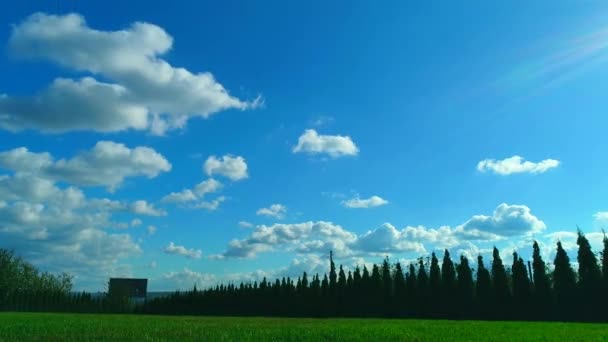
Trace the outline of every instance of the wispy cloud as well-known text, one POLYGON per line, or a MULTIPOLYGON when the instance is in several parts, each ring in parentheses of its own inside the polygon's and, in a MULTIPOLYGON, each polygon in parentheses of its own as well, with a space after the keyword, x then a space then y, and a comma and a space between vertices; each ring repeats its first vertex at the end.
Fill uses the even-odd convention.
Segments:
POLYGON ((560 165, 560 161, 553 159, 546 159, 539 162, 532 162, 524 160, 524 158, 518 155, 501 160, 487 159, 480 161, 477 165, 477 170, 481 172, 489 171, 501 175, 508 175, 518 173, 533 173, 531 174, 543 173, 560 165))

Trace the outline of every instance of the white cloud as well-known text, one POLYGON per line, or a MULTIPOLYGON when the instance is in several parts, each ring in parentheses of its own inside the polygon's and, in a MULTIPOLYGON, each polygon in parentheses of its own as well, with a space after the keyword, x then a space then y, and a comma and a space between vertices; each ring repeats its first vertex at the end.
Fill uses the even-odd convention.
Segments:
POLYGON ((192 190, 188 189, 183 189, 182 191, 178 192, 172 192, 168 195, 164 196, 161 201, 163 202, 170 203, 183 203, 187 202, 196 201, 198 198, 192 190))
POLYGON ((128 129, 147 130, 160 135, 169 129, 182 128, 191 117, 207 117, 219 111, 230 109, 251 109, 263 104, 261 97, 251 102, 241 100, 230 95, 210 72, 194 73, 183 68, 174 67, 160 57, 172 48, 173 40, 161 27, 147 23, 137 22, 120 31, 100 31, 88 27, 83 17, 77 14, 59 16, 35 13, 13 28, 9 42, 9 49, 16 56, 33 59, 46 59, 77 71, 85 71, 112 81, 117 84, 101 83, 89 77, 76 81, 63 79, 56 80, 51 87, 37 96, 16 98, 5 96, 0 98, 0 126, 10 130, 37 129, 48 132, 63 132, 73 130, 118 131, 128 129))
POLYGON ((219 175, 226 177, 233 181, 245 179, 248 177, 247 166, 245 159, 240 156, 225 155, 218 159, 214 154, 205 161, 203 168, 205 172, 208 176, 219 175))
POLYGON ((220 204, 226 200, 226 196, 220 196, 215 199, 211 201, 202 201, 194 205, 193 208, 198 209, 204 209, 208 210, 213 211, 217 210, 219 208, 220 204))
POLYGON ((238 227, 245 228, 252 228, 253 226, 253 224, 249 222, 245 221, 239 221, 238 225, 240 226, 238 227))
POLYGON ((187 249, 186 247, 182 246, 176 245, 172 242, 170 242, 169 245, 164 248, 163 251, 168 254, 172 254, 184 256, 188 258, 195 259, 200 259, 202 256, 202 251, 199 249, 187 249))
POLYGON ((140 219, 136 218, 132 220, 130 224, 133 227, 141 225, 143 223, 140 219))
POLYGON ((157 230, 156 226, 152 225, 148 225, 147 230, 148 235, 153 235, 155 234, 157 230))
POLYGON ((545 172, 560 165, 560 161, 553 159, 546 159, 537 163, 526 161, 520 156, 517 155, 512 157, 501 160, 487 159, 480 161, 477 165, 477 170, 481 172, 491 171, 496 174, 503 175, 508 175, 516 173, 529 173, 536 174, 545 172))
POLYGON ((120 186, 127 177, 145 176, 152 179, 161 173, 171 171, 171 164, 160 154, 151 148, 141 146, 131 149, 122 144, 109 141, 99 141, 92 149, 81 153, 71 159, 54 160, 48 152, 37 153, 31 152, 25 147, 16 148, 8 151, 0 152, 0 167, 12 170, 16 172, 23 172, 32 173, 48 179, 65 181, 75 185, 92 186, 105 186, 112 190, 120 186))
POLYGON ((389 223, 385 223, 379 228, 368 232, 358 237, 357 244, 357 249, 368 252, 415 252, 422 253, 426 252, 424 246, 421 242, 411 241, 406 238, 407 233, 404 231, 401 232, 389 223))
POLYGON ((358 197, 353 198, 342 202, 343 206, 350 208, 371 208, 380 206, 385 205, 389 203, 388 201, 378 196, 374 195, 367 199, 362 199, 358 197))
POLYGON ((493 216, 478 215, 474 216, 462 225, 462 229, 469 231, 478 231, 487 232, 504 236, 513 236, 517 235, 538 233, 546 229, 545 223, 532 214, 530 209, 524 205, 509 205, 502 202, 494 211, 493 216))
POLYGON ((249 236, 244 239, 230 241, 227 250, 221 255, 224 257, 251 258, 260 253, 279 250, 301 253, 326 252, 332 250, 339 256, 373 255, 391 253, 414 253, 418 254, 434 249, 455 248, 460 251, 471 248, 472 242, 493 243, 515 236, 528 237, 545 229, 545 224, 531 213, 528 207, 519 205, 509 205, 503 203, 497 207, 492 216, 476 215, 462 224, 454 227, 444 226, 435 229, 422 226, 407 226, 400 230, 388 222, 378 228, 359 234, 347 230, 338 225, 324 221, 287 224, 261 225, 252 230, 249 236))
POLYGON ((144 200, 137 200, 130 205, 130 210, 134 213, 142 215, 155 216, 165 216, 168 214, 164 210, 156 208, 150 203, 144 200))
POLYGON ((173 192, 163 197, 162 202, 170 202, 180 204, 184 207, 192 209, 205 209, 213 211, 218 209, 221 203, 226 200, 226 196, 220 196, 213 200, 209 201, 202 200, 206 194, 216 192, 222 189, 223 185, 217 180, 210 178, 210 179, 203 181, 195 186, 193 190, 189 189, 184 189, 180 192, 173 192))
POLYGON ((119 261, 141 252, 139 245, 127 234, 115 234, 107 232, 107 228, 116 226, 111 220, 111 212, 116 209, 113 201, 87 199, 82 191, 73 187, 60 188, 52 182, 32 174, 17 173, 12 176, 0 176, 0 198, 4 198, 0 209, 0 239, 4 248, 12 249, 19 255, 45 270, 53 272, 67 272, 76 276, 75 281, 78 288, 98 288, 100 284, 110 276, 129 275, 129 266, 122 265, 119 261))
POLYGON ((601 222, 608 222, 608 212, 598 212, 593 215, 593 216, 596 221, 601 222))
POLYGON ((292 150, 293 153, 326 154, 333 158, 336 158, 346 156, 353 156, 358 154, 359 150, 355 144, 349 136, 331 135, 320 135, 313 129, 308 129, 298 138, 298 143, 292 150))
POLYGON ((266 208, 261 208, 256 211, 256 215, 260 215, 272 217, 279 219, 283 219, 287 211, 287 207, 281 204, 273 204, 270 207, 266 208))
POLYGON ((194 192, 197 196, 202 197, 206 194, 209 193, 213 193, 218 191, 222 189, 223 186, 222 183, 212 178, 209 179, 204 181, 203 181, 195 186, 194 191, 194 192))
POLYGON ((330 222, 320 221, 316 222, 309 221, 307 222, 292 224, 276 224, 269 226, 263 225, 256 227, 246 239, 238 240, 232 240, 223 256, 226 257, 249 258, 256 256, 259 253, 273 250, 281 247, 291 251, 295 251, 305 253, 324 251, 331 249, 338 253, 346 253, 348 249, 346 246, 356 240, 356 235, 343 229, 343 228, 330 222))

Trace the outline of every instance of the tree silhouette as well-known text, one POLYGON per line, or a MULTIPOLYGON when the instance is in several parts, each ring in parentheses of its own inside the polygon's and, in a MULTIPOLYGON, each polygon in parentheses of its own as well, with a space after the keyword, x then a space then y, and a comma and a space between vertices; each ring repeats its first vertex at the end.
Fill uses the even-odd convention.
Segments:
POLYGON ((512 282, 514 305, 513 311, 512 313, 513 317, 522 316, 526 318, 530 316, 530 310, 531 288, 527 270, 524 262, 517 252, 513 252, 512 277, 512 282))
POLYGON ((580 293, 578 305, 580 309, 587 314, 589 318, 593 318, 595 315, 595 301, 602 296, 601 289, 601 273, 596 256, 592 251, 589 241, 580 230, 578 230, 577 245, 579 246, 577 259, 579 264, 578 277, 578 285, 580 293))
POLYGON ((477 300, 479 312, 482 316, 489 316, 492 312, 492 289, 491 282, 490 273, 484 265, 483 258, 480 254, 478 257, 477 274, 476 288, 477 300))
POLYGON ((537 241, 534 241, 533 246, 533 260, 532 264, 533 272, 533 287, 534 307, 537 317, 545 317, 551 310, 551 291, 549 278, 547 272, 546 265, 541 256, 540 252, 540 248, 537 241))
POLYGON ((441 310, 443 315, 450 316, 455 314, 457 308, 457 304, 456 297, 457 299, 456 284, 456 275, 453 262, 447 249, 445 249, 441 269, 441 310))
POLYGON ((457 312, 461 313, 458 318, 465 318, 470 316, 474 313, 472 312, 473 300, 473 278, 472 271, 469 265, 468 259, 464 256, 461 255, 460 262, 457 266, 457 291, 458 293, 456 302, 458 306, 457 312))
POLYGON ((557 250, 554 262, 555 270, 554 268, 553 277, 554 289, 556 300, 556 306, 557 310, 555 310, 556 317, 562 319, 567 319, 574 317, 576 286, 576 277, 574 271, 571 266, 569 258, 560 241, 557 241, 557 250))

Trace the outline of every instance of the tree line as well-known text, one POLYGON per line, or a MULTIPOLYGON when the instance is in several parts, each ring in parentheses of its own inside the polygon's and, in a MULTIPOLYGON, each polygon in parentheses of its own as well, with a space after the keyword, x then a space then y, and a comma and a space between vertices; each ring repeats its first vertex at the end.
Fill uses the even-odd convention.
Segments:
POLYGON ((428 258, 420 258, 414 263, 403 265, 399 262, 392 264, 387 256, 381 263, 345 271, 343 266, 336 267, 330 251, 329 274, 309 276, 305 271, 298 279, 284 278, 270 281, 265 278, 260 282, 220 284, 212 288, 199 290, 195 286, 191 291, 177 292, 169 296, 148 301, 138 311, 151 314, 288 316, 327 317, 397 317, 451 319, 534 320, 587 321, 608 321, 608 238, 603 238, 603 251, 596 256, 584 234, 579 229, 577 239, 578 251, 577 255, 578 271, 573 268, 571 261, 561 242, 557 242, 556 253, 552 268, 543 260, 538 242, 533 243, 532 260, 527 262, 515 251, 512 256, 512 262, 506 264, 495 246, 490 261, 478 255, 475 270, 466 256, 460 255, 455 262, 446 248, 441 257, 434 253, 428 258))
POLYGON ((55 275, 48 272, 41 272, 33 265, 11 251, 4 249, 0 249, 0 311, 42 311, 47 312, 120 313, 134 312, 136 306, 120 295, 108 294, 101 296, 94 296, 90 293, 82 292, 73 292, 73 277, 66 273, 55 275))
POLYGON ((89 294, 72 292, 72 279, 68 274, 54 275, 39 271, 33 266, 9 251, 0 249, 0 310, 21 311, 117 312, 130 313, 188 315, 275 316, 312 317, 396 317, 458 319, 608 321, 608 239, 604 235, 602 252, 596 255, 584 234, 579 229, 577 239, 577 271, 573 266, 561 242, 557 242, 552 268, 543 260, 538 242, 532 244, 532 260, 526 262, 515 251, 509 264, 504 263, 497 248, 493 249, 492 260, 485 260, 481 255, 477 256, 476 269, 464 254, 453 260, 448 250, 444 250, 442 257, 435 253, 409 264, 391 263, 387 256, 381 263, 346 271, 342 265, 336 266, 331 251, 329 261, 329 274, 309 275, 305 272, 296 279, 284 278, 271 281, 265 278, 258 282, 220 284, 211 288, 200 290, 195 287, 191 290, 153 299, 138 304, 131 302, 119 293, 109 293, 100 297, 89 294))

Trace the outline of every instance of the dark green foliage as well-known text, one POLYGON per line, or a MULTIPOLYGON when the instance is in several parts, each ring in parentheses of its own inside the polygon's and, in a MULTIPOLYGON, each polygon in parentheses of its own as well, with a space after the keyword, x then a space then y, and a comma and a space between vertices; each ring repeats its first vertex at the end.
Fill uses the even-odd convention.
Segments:
POLYGON ((588 240, 580 230, 578 230, 577 245, 579 246, 577 259, 579 264, 578 275, 578 279, 579 299, 578 303, 579 309, 585 312, 590 318, 595 315, 594 308, 598 299, 602 297, 601 273, 596 256, 592 250, 588 240))
POLYGON ((442 315, 447 317, 452 315, 456 312, 457 298, 458 294, 456 291, 456 275, 453 262, 447 249, 445 249, 441 269, 441 303, 440 301, 442 315))
POLYGON ((474 293, 473 276, 468 260, 465 256, 460 256, 460 262, 457 266, 457 285, 456 307, 457 308, 456 312, 461 314, 462 318, 470 317, 473 313, 473 298, 474 293))
POLYGON ((71 278, 64 276, 56 277, 38 272, 35 268, 9 253, 0 250, 0 279, 2 299, 0 310, 35 311, 112 312, 193 315, 331 317, 438 317, 450 319, 516 319, 608 321, 608 316, 605 309, 606 297, 602 290, 591 296, 584 290, 597 291, 603 289, 605 278, 602 274, 608 243, 605 239, 600 266, 585 237, 579 233, 579 259, 581 275, 578 281, 565 250, 558 241, 553 273, 548 272, 537 243, 533 245, 532 264, 525 262, 517 253, 513 253, 513 262, 510 269, 506 269, 495 247, 491 270, 486 269, 480 254, 477 261, 476 278, 468 259, 461 255, 456 266, 445 249, 441 267, 435 254, 417 261, 404 270, 399 262, 391 264, 388 257, 371 267, 371 272, 365 265, 352 271, 341 265, 336 269, 332 252, 329 259, 329 274, 309 276, 306 272, 296 278, 285 277, 270 281, 265 278, 258 282, 219 284, 206 290, 195 287, 190 291, 179 292, 138 305, 125 300, 125 296, 114 288, 108 296, 95 298, 85 293, 70 293, 71 278), (43 280, 32 281, 37 276, 43 280), (37 292, 32 284, 39 286, 37 292))
POLYGON ((510 308, 506 308, 511 305, 510 300, 511 298, 509 286, 509 280, 504 266, 498 250, 495 246, 493 249, 493 258, 491 271, 493 288, 494 290, 494 304, 501 307, 507 311, 510 311, 510 308))
POLYGON ((492 313, 493 300, 490 273, 485 266, 483 262, 483 258, 480 254, 478 257, 478 261, 476 289, 476 295, 478 310, 482 315, 487 316, 492 313))
POLYGON ((515 252, 513 253, 512 276, 513 304, 512 313, 514 317, 520 316, 528 318, 531 314, 530 310, 531 306, 531 286, 526 266, 522 258, 515 252))
POLYGON ((533 259, 532 263, 533 275, 533 304, 534 302, 533 310, 535 313, 536 317, 546 317, 552 310, 552 291, 549 278, 547 274, 547 267, 540 254, 540 248, 537 241, 534 241, 533 246, 533 259))
POLYGON ((441 289, 441 272, 439 267, 438 260, 434 251, 431 255, 430 273, 429 280, 430 298, 433 299, 429 301, 430 307, 430 313, 434 316, 439 316, 441 309, 441 304, 440 300, 442 295, 441 289))
POLYGON ((574 271, 571 266, 569 258, 560 241, 558 240, 556 256, 554 261, 553 284, 556 302, 556 309, 554 313, 557 318, 562 319, 568 319, 575 316, 574 312, 575 308, 576 290, 576 277, 574 271))

